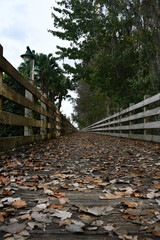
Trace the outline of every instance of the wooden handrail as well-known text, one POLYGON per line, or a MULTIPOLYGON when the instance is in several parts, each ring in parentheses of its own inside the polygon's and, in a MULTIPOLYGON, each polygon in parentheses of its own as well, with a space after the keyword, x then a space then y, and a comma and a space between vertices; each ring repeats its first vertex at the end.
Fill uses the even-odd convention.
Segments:
POLYGON ((9 61, 3 57, 3 48, 0 44, 0 131, 3 124, 8 125, 12 125, 34 127, 39 128, 45 131, 40 131, 40 134, 34 135, 34 133, 30 135, 26 136, 6 137, 0 137, 0 152, 24 144, 33 143, 34 141, 46 139, 59 136, 62 134, 68 133, 76 130, 74 126, 61 114, 59 110, 55 108, 54 104, 48 101, 48 99, 43 96, 37 89, 16 70, 9 61), (21 116, 15 113, 10 113, 3 110, 3 105, 2 98, 7 99, 22 106, 30 111, 33 111, 37 113, 41 116, 40 120, 34 119, 34 117, 28 118, 30 117, 21 116), (17 82, 26 90, 32 94, 36 98, 42 103, 39 105, 35 102, 32 101, 19 93, 17 93, 14 89, 10 88, 7 84, 3 83, 3 72, 10 76, 13 80, 17 82))
POLYGON ((125 137, 134 139, 138 139, 151 141, 160 142, 160 109, 159 105, 160 99, 160 93, 157 94, 151 97, 144 97, 144 100, 136 104, 131 104, 131 106, 114 114, 107 117, 83 129, 82 131, 87 132, 102 134, 120 137, 125 137), (143 131, 143 134, 138 132, 143 131))

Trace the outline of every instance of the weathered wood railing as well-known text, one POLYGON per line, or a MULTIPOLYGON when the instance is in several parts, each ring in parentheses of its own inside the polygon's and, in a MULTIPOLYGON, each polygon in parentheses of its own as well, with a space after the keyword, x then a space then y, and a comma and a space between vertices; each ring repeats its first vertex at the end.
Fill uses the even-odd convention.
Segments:
POLYGON ((130 107, 129 107, 103 119, 83 129, 82 131, 102 134, 121 137, 151 141, 160 142, 160 93, 156 95, 151 97, 147 96, 144 97, 144 100, 136 104, 130 104, 130 107))
POLYGON ((76 130, 72 124, 56 109, 54 105, 45 98, 30 82, 24 78, 22 76, 3 56, 3 48, 0 44, 0 133, 1 135, 2 126, 6 126, 10 125, 15 126, 27 127, 32 129, 31 134, 25 134, 25 136, 4 137, 0 136, 0 152, 17 146, 26 144, 45 139, 48 139, 52 137, 56 137, 64 134, 72 132, 76 130), (34 113, 27 117, 8 112, 3 109, 3 102, 4 98, 22 106, 26 109, 32 113, 34 113), (15 81, 19 83, 25 90, 32 94, 33 98, 33 101, 26 98, 26 97, 17 92, 13 89, 6 85, 3 81, 3 73, 5 73, 9 76, 15 81), (38 134, 34 134, 33 128, 39 129, 38 134), (35 112, 39 115, 39 119, 35 119, 34 116, 35 112), (34 101, 35 97, 36 101, 34 101))

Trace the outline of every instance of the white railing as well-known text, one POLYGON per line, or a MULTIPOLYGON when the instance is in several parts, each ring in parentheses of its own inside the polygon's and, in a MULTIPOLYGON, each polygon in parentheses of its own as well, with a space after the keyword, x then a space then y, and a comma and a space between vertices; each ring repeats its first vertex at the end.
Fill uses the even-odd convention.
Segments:
POLYGON ((160 142, 160 93, 156 95, 151 97, 147 96, 144 97, 144 100, 136 104, 130 104, 130 107, 129 107, 103 119, 83 129, 82 131, 86 132, 102 134, 120 137, 124 137, 128 138, 144 140, 151 141, 160 142))

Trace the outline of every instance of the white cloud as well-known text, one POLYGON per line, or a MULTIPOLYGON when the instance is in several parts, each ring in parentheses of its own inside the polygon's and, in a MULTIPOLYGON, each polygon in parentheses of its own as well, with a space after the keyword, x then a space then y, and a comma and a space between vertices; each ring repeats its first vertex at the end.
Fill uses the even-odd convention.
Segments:
MULTIPOLYGON (((65 45, 69 43, 63 42, 48 32, 49 29, 53 29, 53 20, 51 17, 52 7, 56 5, 56 0, 0 0, 0 7, 1 11, 0 18, 1 25, 0 26, 0 44, 3 46, 4 50, 3 50, 5 58, 10 61, 13 66, 17 68, 23 60, 19 56, 26 51, 26 46, 30 46, 31 49, 39 53, 43 53, 47 54, 52 53, 55 55, 56 45, 65 45)), ((63 103, 62 110, 65 115, 70 116, 72 111, 74 111, 70 102, 67 101, 63 103)))

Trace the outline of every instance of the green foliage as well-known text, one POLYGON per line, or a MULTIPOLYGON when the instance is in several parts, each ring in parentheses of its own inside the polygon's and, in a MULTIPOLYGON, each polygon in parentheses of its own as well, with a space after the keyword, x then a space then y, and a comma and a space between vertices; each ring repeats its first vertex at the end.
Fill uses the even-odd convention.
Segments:
MULTIPOLYGON (((88 84, 90 89, 97 94, 102 94, 110 99, 110 111, 114 111, 118 107, 127 107, 130 102, 137 102, 143 99, 145 94, 153 95, 160 91, 160 84, 159 80, 160 74, 160 37, 159 18, 160 6, 157 0, 152 1, 144 0, 140 1, 134 0, 117 0, 113 1, 105 0, 67 0, 65 1, 57 1, 58 7, 54 8, 53 16, 55 28, 62 29, 57 31, 49 30, 53 35, 65 40, 71 41, 68 48, 58 46, 59 59, 67 58, 75 60, 78 59, 79 63, 72 67, 65 65, 67 72, 72 74, 72 81, 77 82, 82 80, 88 84)), ((79 121, 82 115, 90 122, 92 111, 89 111, 90 115, 81 111, 79 107, 83 101, 84 96, 80 95, 75 108, 76 113, 73 117, 79 121)), ((86 119, 81 125, 88 124, 86 119)), ((90 102, 94 102, 94 95, 93 98, 90 102)))
POLYGON ((105 95, 99 92, 99 90, 94 91, 90 91, 88 84, 87 85, 84 81, 80 81, 78 84, 78 87, 77 92, 79 97, 75 100, 75 112, 72 116, 73 121, 77 122, 80 129, 84 128, 87 125, 89 125, 94 122, 97 121, 105 116, 106 112, 106 104, 107 104, 105 95))
MULTIPOLYGON (((24 116, 24 107, 3 97, 2 100, 2 110, 8 112, 23 116, 24 116)), ((19 135, 23 135, 23 127, 8 125, 4 125, 4 124, 0 126, 1 128, 1 136, 6 137, 19 135)), ((22 95, 24 95, 24 88, 19 84, 15 81, 9 76, 5 74, 3 74, 3 82, 11 88, 22 95)))
POLYGON ((58 109, 60 109, 61 108, 62 100, 69 96, 67 91, 73 89, 73 86, 69 78, 65 76, 64 71, 60 68, 52 54, 50 54, 46 55, 41 53, 36 55, 36 57, 37 63, 40 69, 40 76, 37 80, 36 84, 41 90, 43 94, 44 92, 49 99, 49 100, 53 102, 55 104, 58 100, 58 109))
MULTIPOLYGON (((73 90, 74 87, 68 76, 67 78, 61 68, 60 68, 52 54, 45 55, 41 53, 36 55, 36 63, 40 67, 40 72, 39 77, 35 76, 34 83, 39 90, 51 101, 60 109, 62 104, 62 100, 66 98, 70 98, 70 95, 68 94, 68 90, 73 90)), ((9 100, 2 97, 2 110, 8 112, 24 116, 24 107, 9 100)), ((1 125, 1 135, 5 137, 8 136, 14 136, 23 135, 24 131, 24 127, 15 126, 7 125, 1 125)), ((10 77, 4 73, 3 78, 3 82, 8 86, 13 89, 18 93, 25 96, 25 89, 19 84, 10 77)), ((21 74, 24 78, 29 79, 30 77, 30 63, 29 61, 21 63, 18 69, 21 74)), ((36 113, 33 113, 35 119, 40 119, 40 114, 36 113)), ((39 129, 34 127, 34 132, 35 134, 39 133, 39 129)), ((40 104, 39 100, 34 98, 34 101, 40 104)))

